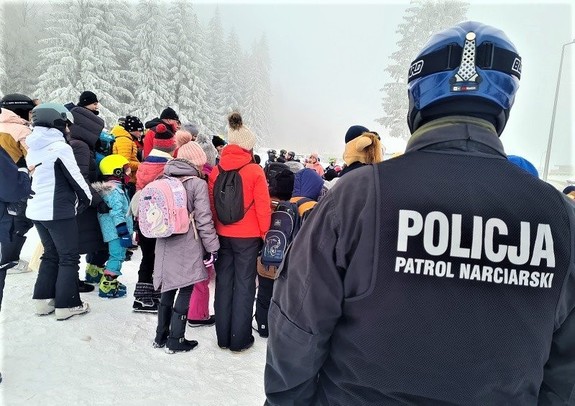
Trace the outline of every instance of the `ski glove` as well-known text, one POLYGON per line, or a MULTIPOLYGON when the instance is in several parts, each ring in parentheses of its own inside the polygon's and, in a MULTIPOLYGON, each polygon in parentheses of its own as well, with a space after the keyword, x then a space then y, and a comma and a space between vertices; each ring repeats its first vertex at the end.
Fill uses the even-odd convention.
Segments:
POLYGON ((126 223, 120 223, 120 224, 116 226, 116 228, 120 242, 121 246, 125 248, 128 248, 132 246, 132 240, 129 232, 127 228, 126 223))
POLYGON ((97 212, 101 214, 106 214, 110 212, 110 208, 103 200, 99 202, 96 207, 97 208, 97 212))
POLYGON ((203 262, 206 267, 208 267, 214 264, 214 262, 216 262, 218 258, 218 252, 213 252, 211 253, 207 253, 204 255, 203 262))

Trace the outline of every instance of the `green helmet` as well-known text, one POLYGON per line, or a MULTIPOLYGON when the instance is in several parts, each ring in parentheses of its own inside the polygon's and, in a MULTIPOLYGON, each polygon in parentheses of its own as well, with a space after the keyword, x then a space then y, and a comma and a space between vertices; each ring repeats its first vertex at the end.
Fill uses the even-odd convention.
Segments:
POLYGON ((64 129, 67 122, 74 123, 74 119, 71 113, 64 105, 56 103, 43 103, 32 109, 32 124, 35 126, 40 126, 50 128, 56 128, 60 130, 64 129))

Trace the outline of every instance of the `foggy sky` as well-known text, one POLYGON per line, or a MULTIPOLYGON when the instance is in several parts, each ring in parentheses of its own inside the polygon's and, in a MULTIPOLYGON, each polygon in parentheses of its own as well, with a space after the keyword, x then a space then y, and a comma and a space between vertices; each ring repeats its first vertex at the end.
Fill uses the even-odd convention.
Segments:
MULTIPOLYGON (((341 156, 344 146, 344 133, 350 125, 361 124, 382 134, 387 132, 374 120, 384 115, 381 105, 383 93, 379 91, 390 79, 384 70, 390 62, 389 56, 397 49, 395 31, 409 5, 408 1, 374 1, 362 4, 338 2, 315 2, 309 5, 304 2, 263 2, 249 3, 233 2, 218 5, 226 35, 233 27, 246 49, 265 32, 270 50, 273 103, 273 126, 276 142, 268 147, 292 149, 302 153, 313 151, 341 156)), ((523 59, 523 72, 520 86, 510 120, 502 138, 507 153, 524 156, 538 167, 542 166, 546 149, 562 45, 573 39, 573 6, 567 1, 549 3, 507 1, 505 5, 476 0, 470 2, 467 18, 495 26, 503 30, 514 43, 523 59)), ((573 77, 570 73, 575 52, 575 44, 566 48, 563 74, 555 127, 551 163, 573 164, 573 130, 570 116, 572 111, 573 77)), ((207 22, 214 14, 216 2, 195 2, 195 9, 202 21, 207 22)), ((404 149, 405 142, 383 136, 388 152, 404 149)))

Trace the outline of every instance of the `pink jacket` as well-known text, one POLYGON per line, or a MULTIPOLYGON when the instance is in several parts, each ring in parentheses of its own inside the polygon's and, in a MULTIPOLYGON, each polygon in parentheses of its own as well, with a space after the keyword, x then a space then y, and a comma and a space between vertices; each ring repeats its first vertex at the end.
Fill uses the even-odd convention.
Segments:
POLYGON ((20 143, 22 145, 27 149, 27 146, 25 142, 26 137, 31 133, 31 129, 28 126, 28 122, 20 117, 15 113, 7 109, 2 109, 0 113, 0 132, 7 133, 13 137, 15 141, 20 143))

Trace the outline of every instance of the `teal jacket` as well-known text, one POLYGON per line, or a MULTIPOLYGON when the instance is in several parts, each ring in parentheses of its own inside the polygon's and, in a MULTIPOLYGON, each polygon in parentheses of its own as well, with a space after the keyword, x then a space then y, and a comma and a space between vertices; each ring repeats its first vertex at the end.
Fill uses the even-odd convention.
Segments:
POLYGON ((105 182, 97 182, 92 184, 93 188, 98 192, 104 201, 110 208, 109 213, 102 214, 98 212, 98 218, 105 243, 119 238, 115 227, 122 223, 126 223, 129 233, 133 234, 133 221, 129 211, 129 199, 126 193, 123 189, 120 182, 116 181, 107 181, 105 182))

